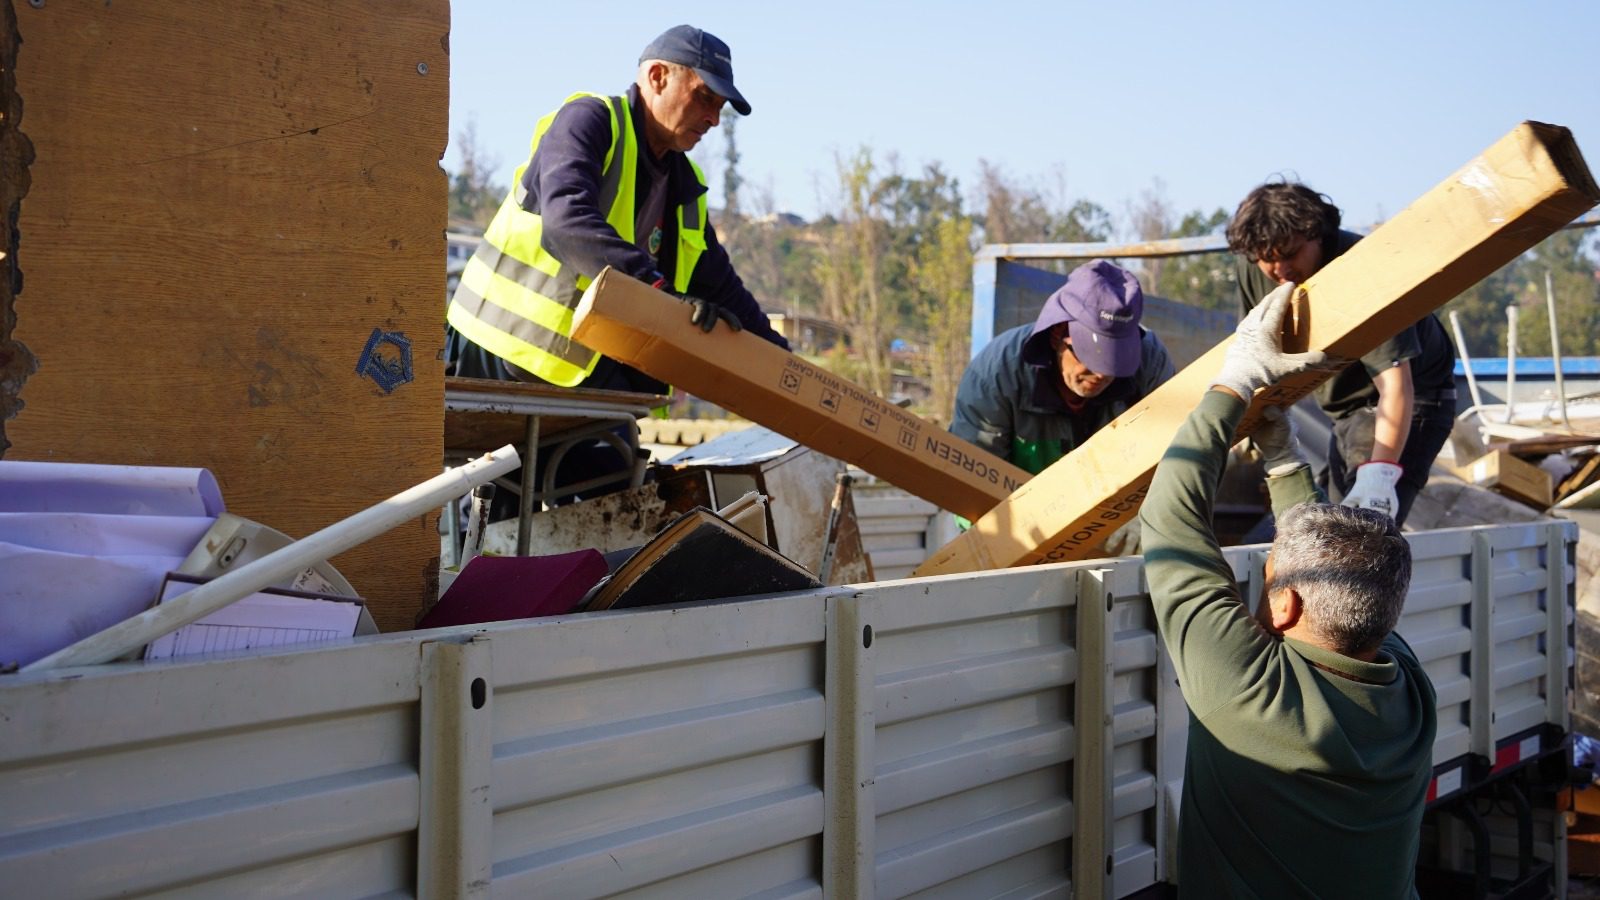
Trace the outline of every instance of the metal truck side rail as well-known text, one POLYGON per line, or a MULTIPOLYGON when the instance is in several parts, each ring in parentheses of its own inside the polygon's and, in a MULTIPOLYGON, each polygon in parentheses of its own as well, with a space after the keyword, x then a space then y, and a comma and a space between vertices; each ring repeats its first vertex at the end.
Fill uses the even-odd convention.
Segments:
MULTIPOLYGON (((171 890, 239 897, 292 884, 315 896, 415 895, 597 897, 646 888, 662 896, 897 897, 936 887, 962 896, 1047 895, 1121 897, 1170 878, 1187 715, 1143 593, 1141 561, 1131 558, 849 586, 771 598, 397 634, 295 652, 150 664, 122 664, 0 677, 0 883, 19 896, 86 897, 171 890)), ((1435 763, 1462 761, 1460 788, 1538 755, 1564 728, 1570 679, 1574 525, 1557 521, 1412 534, 1417 570, 1401 627, 1438 686, 1440 724, 1435 763)), ((1425 837, 1432 857, 1470 863, 1474 844, 1464 828, 1425 837)), ((1245 590, 1258 590, 1262 547, 1226 551, 1245 590)), ((1529 846, 1552 864, 1563 835, 1559 814, 1529 835, 1529 846)), ((1523 843, 1502 823, 1478 823, 1501 856, 1523 843)))

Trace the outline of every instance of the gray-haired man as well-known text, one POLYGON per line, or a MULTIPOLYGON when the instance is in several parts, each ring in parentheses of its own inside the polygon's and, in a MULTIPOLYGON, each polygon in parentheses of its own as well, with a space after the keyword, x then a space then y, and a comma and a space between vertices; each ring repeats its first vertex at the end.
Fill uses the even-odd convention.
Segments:
POLYGON ((1255 615, 1246 609, 1210 525, 1213 500, 1235 430, 1254 391, 1286 376, 1333 362, 1320 353, 1284 354, 1280 333, 1293 283, 1274 291, 1242 321, 1219 376, 1177 435, 1160 464, 1141 512, 1147 576, 1160 632, 1174 661, 1191 715, 1179 831, 1179 878, 1183 897, 1411 897, 1436 725, 1434 691, 1416 656, 1392 630, 1399 618, 1412 571, 1408 547, 1391 518, 1373 510, 1322 503, 1284 416, 1270 418, 1256 436, 1266 458, 1277 533, 1266 563, 1264 593, 1255 615))

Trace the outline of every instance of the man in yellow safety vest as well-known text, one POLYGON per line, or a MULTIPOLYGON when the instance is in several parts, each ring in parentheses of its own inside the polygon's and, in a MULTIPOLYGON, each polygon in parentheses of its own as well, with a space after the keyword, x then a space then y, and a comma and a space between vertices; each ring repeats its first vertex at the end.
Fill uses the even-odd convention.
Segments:
POLYGON ((686 155, 719 120, 725 102, 747 116, 751 107, 734 85, 729 49, 720 39, 685 24, 668 30, 643 50, 635 84, 619 97, 578 94, 536 124, 529 161, 516 170, 514 185, 465 270, 449 307, 448 322, 459 337, 456 374, 616 389, 661 389, 571 340, 572 309, 589 283, 605 265, 692 299, 688 314, 709 331, 718 319, 786 346, 738 277, 707 219, 705 175, 686 155))
POLYGON ((708 220, 705 175, 686 155, 719 120, 725 103, 747 116, 751 106, 734 85, 730 52, 725 42, 697 28, 681 24, 656 37, 641 54, 636 81, 622 96, 577 93, 535 125, 529 160, 515 171, 513 186, 463 272, 448 309, 450 355, 454 375, 659 393, 667 387, 639 371, 599 355, 571 338, 573 311, 586 287, 606 265, 684 298, 691 320, 709 332, 719 320, 735 330, 746 329, 787 349, 787 341, 771 328, 759 304, 741 282, 708 220))

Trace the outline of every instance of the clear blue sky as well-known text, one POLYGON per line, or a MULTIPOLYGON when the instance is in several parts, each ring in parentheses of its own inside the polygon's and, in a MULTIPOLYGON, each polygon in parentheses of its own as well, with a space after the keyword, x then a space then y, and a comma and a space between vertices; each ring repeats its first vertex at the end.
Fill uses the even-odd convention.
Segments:
MULTIPOLYGON (((631 82, 639 51, 660 31, 686 20, 718 35, 732 46, 736 82, 754 109, 736 128, 745 182, 770 190, 776 207, 811 218, 827 206, 835 156, 866 144, 912 173, 937 160, 973 194, 980 158, 1053 195, 1093 200, 1125 222, 1128 204, 1160 181, 1174 210, 1232 208, 1249 188, 1276 172, 1290 171, 1334 198, 1354 226, 1390 217, 1525 118, 1566 125, 1600 172, 1600 76, 1595 68, 1600 1, 1576 0, 1269 3, 1180 0, 1004 3, 906 2, 698 2, 675 14, 658 2, 531 3, 520 0, 454 0, 451 40, 451 145, 443 164, 455 168, 455 137, 470 119, 505 184, 526 153, 534 121, 575 90, 616 93, 631 82)), ((696 149, 720 200, 721 130, 696 149)))

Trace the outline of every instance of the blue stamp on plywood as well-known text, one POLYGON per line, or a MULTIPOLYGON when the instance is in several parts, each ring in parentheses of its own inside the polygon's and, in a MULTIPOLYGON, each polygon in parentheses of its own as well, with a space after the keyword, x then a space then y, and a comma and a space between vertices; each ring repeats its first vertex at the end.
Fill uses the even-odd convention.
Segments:
POLYGON ((388 332, 375 327, 360 356, 355 370, 358 375, 371 378, 386 394, 403 384, 411 382, 414 378, 410 340, 401 332, 388 332))

